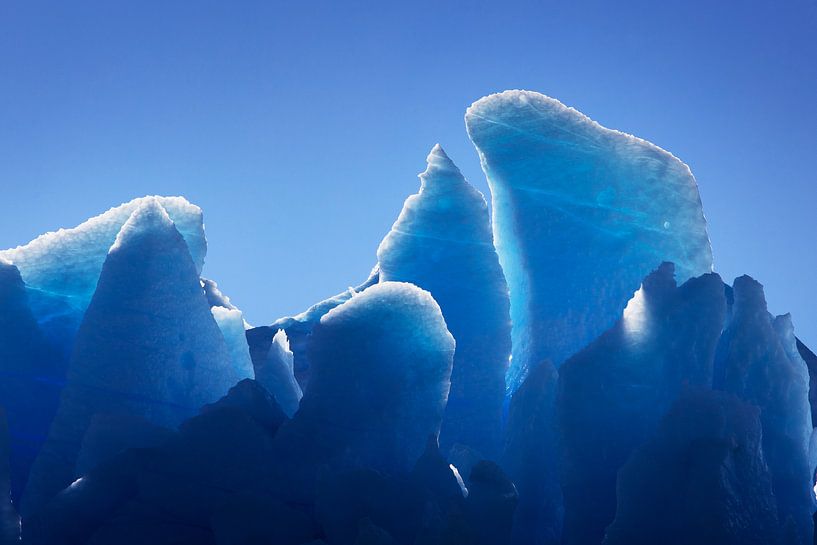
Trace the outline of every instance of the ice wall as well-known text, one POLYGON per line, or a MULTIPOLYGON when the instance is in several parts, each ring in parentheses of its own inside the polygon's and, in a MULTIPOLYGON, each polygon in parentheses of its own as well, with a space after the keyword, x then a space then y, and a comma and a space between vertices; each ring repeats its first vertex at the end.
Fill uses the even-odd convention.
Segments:
POLYGON ((669 545, 765 545, 783 543, 770 477, 761 445, 761 428, 758 408, 740 401, 735 396, 716 391, 694 390, 683 394, 659 426, 654 437, 638 448, 619 473, 618 506, 615 520, 607 530, 604 545, 652 545, 658 543, 669 545))
POLYGON ((742 276, 733 281, 734 299, 728 326, 724 332, 719 349, 718 366, 720 373, 718 386, 759 407, 763 436, 763 449, 770 471, 781 524, 790 518, 795 526, 801 544, 811 543, 813 532, 814 497, 812 490, 813 467, 809 464, 809 441, 812 432, 808 368, 797 350, 792 324, 789 315, 773 317, 767 310, 763 286, 749 276, 742 276))
POLYGON ((25 287, 17 268, 0 257, 0 407, 4 408, 7 421, 9 459, 0 462, 9 464, 9 483, 11 496, 15 501, 19 499, 26 482, 29 470, 47 435, 50 423, 56 411, 64 375, 61 358, 46 340, 31 312, 25 287))
POLYGON ((630 302, 617 324, 565 363, 559 370, 559 389, 556 403, 561 469, 561 484, 564 496, 565 516, 563 540, 564 545, 599 545, 616 512, 616 484, 619 471, 635 449, 651 437, 658 423, 685 386, 711 387, 716 348, 725 321, 726 305, 723 281, 714 273, 688 280, 678 288, 673 280, 673 264, 665 263, 643 281, 642 286, 630 302))

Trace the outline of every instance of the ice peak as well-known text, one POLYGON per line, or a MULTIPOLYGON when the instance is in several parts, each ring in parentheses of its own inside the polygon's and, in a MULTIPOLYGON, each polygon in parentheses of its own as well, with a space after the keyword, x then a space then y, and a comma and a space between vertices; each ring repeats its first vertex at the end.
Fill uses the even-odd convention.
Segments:
POLYGON ((291 352, 289 340, 285 330, 283 329, 278 329, 272 339, 272 343, 280 347, 282 351, 287 352, 291 352))
POLYGON ((765 311, 767 307, 763 286, 762 284, 748 275, 742 275, 734 280, 733 286, 735 302, 736 307, 744 308, 753 308, 765 311))
POLYGON ((435 144, 427 156, 427 169, 419 175, 422 190, 427 190, 430 188, 449 188, 459 186, 470 187, 459 169, 444 151, 440 144, 435 144))
POLYGON ((443 149, 441 145, 438 143, 434 145, 427 157, 427 162, 430 168, 434 168, 459 172, 459 170, 443 149))
POLYGON ((114 243, 111 247, 109 253, 118 250, 128 243, 133 239, 141 238, 145 234, 151 232, 176 231, 174 224, 165 210, 156 198, 151 197, 145 199, 132 213, 119 232, 114 243))

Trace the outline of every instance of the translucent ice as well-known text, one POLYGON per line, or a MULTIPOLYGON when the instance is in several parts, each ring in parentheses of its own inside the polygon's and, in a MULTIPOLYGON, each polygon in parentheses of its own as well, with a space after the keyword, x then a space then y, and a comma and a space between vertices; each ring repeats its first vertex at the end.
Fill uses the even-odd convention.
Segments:
POLYGON ((186 243, 158 199, 148 199, 143 201, 121 228, 104 262, 97 287, 79 330, 60 406, 46 442, 34 466, 24 495, 23 514, 30 513, 74 479, 74 466, 82 437, 95 413, 113 413, 143 417, 154 424, 173 428, 205 404, 216 400, 241 378, 231 364, 230 352, 210 310, 199 280, 198 271, 186 243))
POLYGON ((116 207, 73 228, 46 233, 25 245, 12 249, 0 251, 0 256, 16 265, 30 293, 31 306, 38 321, 49 325, 49 329, 62 343, 67 343, 65 336, 71 337, 92 297, 105 259, 120 230, 134 211, 147 202, 155 201, 165 210, 186 242, 197 272, 201 272, 206 252, 206 242, 204 234, 201 209, 191 204, 182 197, 141 197, 116 207))
POLYGON ((292 417, 297 410, 303 393, 294 375, 294 355, 290 349, 289 342, 285 331, 281 329, 276 332, 271 341, 265 355, 256 357, 255 376, 257 381, 272 394, 287 416, 292 417))
POLYGON ((419 193, 408 197, 398 218, 378 249, 380 282, 393 281, 410 282, 430 292, 441 308, 447 325, 457 342, 449 396, 441 436, 443 449, 456 442, 469 445, 487 456, 495 456, 499 447, 501 418, 505 387, 504 378, 511 350, 508 290, 493 243, 487 205, 481 193, 468 183, 440 146, 436 145, 428 155, 426 171, 419 175, 421 186, 419 193))
POLYGON ((250 355, 245 332, 245 324, 242 312, 235 308, 228 308, 221 306, 211 306, 211 312, 229 348, 234 373, 239 379, 254 378, 253 364, 250 355))
POLYGON ((550 358, 557 366, 600 334, 615 321, 643 278, 663 261, 674 261, 679 281, 711 271, 712 257, 696 183, 688 167, 669 153, 641 139, 605 128, 552 98, 530 91, 508 91, 479 99, 466 111, 467 132, 477 148, 492 192, 494 233, 500 258, 510 289, 513 330, 513 358, 509 375, 511 389, 517 388, 528 366, 550 358))

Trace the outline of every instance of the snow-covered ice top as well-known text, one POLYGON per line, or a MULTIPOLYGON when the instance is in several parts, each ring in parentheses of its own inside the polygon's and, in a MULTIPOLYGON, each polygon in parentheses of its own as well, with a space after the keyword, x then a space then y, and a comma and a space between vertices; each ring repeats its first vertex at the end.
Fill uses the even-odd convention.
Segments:
POLYGON ((507 91, 480 99, 467 110, 465 118, 469 136, 477 148, 493 195, 493 225, 497 249, 510 287, 514 346, 510 380, 517 385, 527 367, 548 358, 557 364, 587 344, 619 318, 624 307, 646 275, 663 261, 675 262, 678 282, 712 271, 712 254, 696 182, 687 166, 671 154, 645 140, 601 126, 584 115, 550 97, 530 91, 507 91))
POLYGON ((65 299, 71 307, 81 312, 85 310, 95 289, 105 259, 121 230, 133 213, 148 201, 155 200, 166 212, 185 241, 197 270, 200 275, 206 252, 206 243, 201 209, 181 197, 145 196, 121 205, 88 220, 76 227, 43 234, 27 244, 16 248, 0 251, 0 257, 15 264, 29 289, 65 299))
POLYGON ((384 470, 408 471, 423 451, 430 435, 438 433, 450 385, 450 375, 455 343, 447 328, 439 306, 430 293, 409 283, 387 282, 372 286, 324 315, 313 331, 309 352, 313 367, 313 373, 293 424, 304 433, 321 435, 321 441, 332 445, 352 463, 384 470))
POLYGON ((79 328, 58 411, 49 431, 49 436, 34 466, 22 502, 23 512, 32 512, 74 479, 74 465, 84 433, 95 413, 137 416, 159 426, 174 427, 197 412, 203 405, 217 400, 244 376, 235 370, 229 349, 209 307, 187 244, 159 199, 144 199, 123 224, 110 247, 100 272, 98 284, 79 328))

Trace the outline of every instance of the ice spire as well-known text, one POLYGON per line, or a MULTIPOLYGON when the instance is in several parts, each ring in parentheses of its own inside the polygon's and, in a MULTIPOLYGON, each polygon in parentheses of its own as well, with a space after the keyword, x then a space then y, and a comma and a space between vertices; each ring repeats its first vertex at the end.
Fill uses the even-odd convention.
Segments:
POLYGON ((438 143, 428 155, 426 170, 419 175, 421 185, 419 193, 408 197, 398 218, 378 249, 380 280, 410 282, 430 292, 440 306, 448 326, 456 341, 452 383, 441 438, 442 449, 461 442, 491 457, 497 454, 500 436, 501 413, 505 387, 504 378, 510 351, 510 319, 507 287, 494 246, 486 203, 481 193, 468 183, 438 143))

